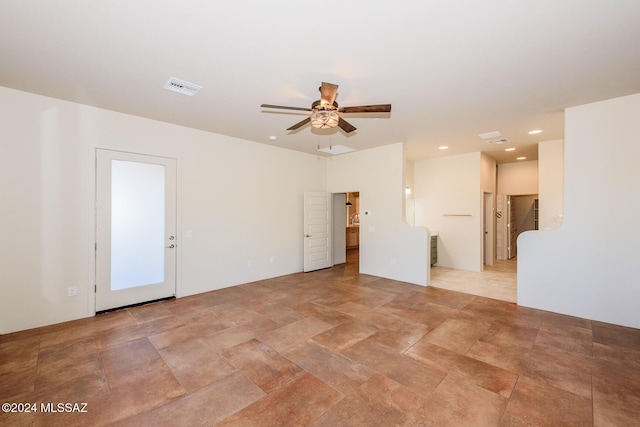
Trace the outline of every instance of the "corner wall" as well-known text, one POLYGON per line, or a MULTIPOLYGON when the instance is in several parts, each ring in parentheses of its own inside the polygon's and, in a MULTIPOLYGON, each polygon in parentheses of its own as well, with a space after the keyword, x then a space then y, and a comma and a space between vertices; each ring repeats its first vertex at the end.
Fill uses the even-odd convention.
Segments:
POLYGON ((640 311, 637 306, 640 299, 640 263, 637 258, 640 253, 640 228, 637 217, 640 210, 640 170, 637 166, 640 150, 640 94, 614 99, 567 109, 565 114, 564 167, 564 219, 562 227, 556 230, 523 233, 519 238, 518 273, 518 302, 521 305, 640 329, 640 311))
POLYGON ((482 271, 482 214, 482 156, 480 152, 466 154, 418 161, 414 162, 415 210, 415 218, 416 224, 427 228, 433 232, 438 232, 438 266, 477 272, 482 271))
POLYGON ((404 146, 400 143, 332 157, 327 161, 328 191, 334 193, 360 191, 360 272, 424 286, 428 284, 429 272, 429 236, 425 228, 409 226, 404 219, 404 146))
POLYGON ((553 230, 559 228, 562 224, 563 219, 564 185, 564 144, 563 140, 553 140, 539 143, 538 148, 538 165, 539 169, 538 188, 539 199, 541 202, 539 205, 539 230, 553 230))

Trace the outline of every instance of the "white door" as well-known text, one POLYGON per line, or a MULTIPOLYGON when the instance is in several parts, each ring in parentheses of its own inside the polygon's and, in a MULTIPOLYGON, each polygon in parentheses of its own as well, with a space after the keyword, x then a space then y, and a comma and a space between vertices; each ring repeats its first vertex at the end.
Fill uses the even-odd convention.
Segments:
POLYGON ((98 149, 96 155, 96 312, 164 298, 175 296, 176 252, 176 159, 98 149))
POLYGON ((331 249, 331 195, 323 192, 310 192, 304 191, 304 272, 307 272, 330 267, 332 266, 331 249))

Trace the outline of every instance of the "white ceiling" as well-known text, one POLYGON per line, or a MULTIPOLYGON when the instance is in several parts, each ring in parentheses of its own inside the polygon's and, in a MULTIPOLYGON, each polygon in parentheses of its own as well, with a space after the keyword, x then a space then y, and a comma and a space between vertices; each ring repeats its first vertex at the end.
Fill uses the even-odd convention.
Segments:
POLYGON ((406 141, 409 160, 488 150, 500 162, 514 161, 520 155, 537 158, 536 142, 563 137, 563 108, 640 92, 640 0, 427 0, 376 2, 360 0, 337 1, 251 0, 0 0, 0 85, 22 90, 314 154, 319 146, 344 145, 360 149, 406 141), (337 129, 322 132, 306 126, 293 133, 284 130, 305 117, 294 111, 260 109, 262 103, 306 107, 319 97, 318 86, 324 81, 340 85, 337 100, 341 106, 392 103, 392 113, 369 119, 357 114, 343 117, 359 129, 348 135, 337 129), (162 89, 171 76, 204 86, 193 98, 162 89), (490 146, 477 135, 498 129, 517 150, 507 155, 503 146, 490 146), (532 136, 526 132, 539 128, 545 132, 532 136))

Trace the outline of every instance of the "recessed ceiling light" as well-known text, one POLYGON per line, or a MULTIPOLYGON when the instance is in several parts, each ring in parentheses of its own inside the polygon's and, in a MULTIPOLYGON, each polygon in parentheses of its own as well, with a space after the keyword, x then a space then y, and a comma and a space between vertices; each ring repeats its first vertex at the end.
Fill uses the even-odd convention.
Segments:
POLYGON ((508 152, 512 151, 514 151, 517 149, 513 147, 509 147, 511 148, 507 148, 504 150, 508 152))
POLYGON ((448 146, 441 146, 437 148, 440 150, 445 150, 449 148, 448 146))
POLYGON ((542 133, 542 130, 531 130, 533 131, 529 131, 528 134, 532 135, 542 133))
POLYGON ((268 137, 269 139, 269 140, 273 141, 277 140, 277 136, 272 135, 268 137))
POLYGON ((524 160, 527 158, 525 157, 519 157, 515 160, 524 160))

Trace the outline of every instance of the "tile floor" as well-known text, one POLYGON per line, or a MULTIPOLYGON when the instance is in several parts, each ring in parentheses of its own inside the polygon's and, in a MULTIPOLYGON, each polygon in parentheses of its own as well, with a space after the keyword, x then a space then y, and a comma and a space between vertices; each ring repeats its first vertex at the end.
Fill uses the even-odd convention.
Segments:
POLYGON ((142 306, 57 325, 0 336, 0 402, 36 403, 38 413, 0 413, 0 426, 56 425, 183 426, 212 425, 235 426, 495 426, 583 426, 640 425, 640 330, 524 308, 510 302, 433 287, 425 287, 359 274, 356 263, 316 272, 294 274, 189 297, 142 306), (42 413, 41 403, 86 403, 86 413, 42 413))
POLYGON ((480 272, 463 271, 444 267, 436 266, 431 269, 431 285, 445 289, 512 302, 517 302, 517 289, 516 285, 517 277, 517 262, 515 258, 511 260, 496 260, 492 266, 484 265, 484 271, 480 272))

